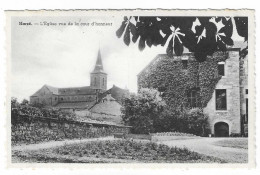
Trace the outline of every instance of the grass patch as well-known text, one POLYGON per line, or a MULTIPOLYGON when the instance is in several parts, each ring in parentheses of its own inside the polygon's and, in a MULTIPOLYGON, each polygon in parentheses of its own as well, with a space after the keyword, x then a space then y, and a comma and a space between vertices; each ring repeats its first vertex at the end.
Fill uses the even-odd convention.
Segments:
POLYGON ((206 156, 200 154, 189 150, 185 148, 170 147, 166 145, 153 143, 154 142, 141 142, 125 140, 115 140, 111 141, 94 141, 85 143, 66 145, 59 147, 48 149, 43 149, 35 151, 19 151, 13 152, 13 159, 16 160, 28 162, 46 162, 73 163, 129 163, 134 162, 139 163, 143 162, 144 163, 210 163, 214 162, 221 163, 225 163, 225 161, 214 157, 206 156))
POLYGON ((225 147, 237 148, 248 149, 248 139, 244 138, 229 138, 231 139, 227 139, 214 142, 214 145, 225 147))

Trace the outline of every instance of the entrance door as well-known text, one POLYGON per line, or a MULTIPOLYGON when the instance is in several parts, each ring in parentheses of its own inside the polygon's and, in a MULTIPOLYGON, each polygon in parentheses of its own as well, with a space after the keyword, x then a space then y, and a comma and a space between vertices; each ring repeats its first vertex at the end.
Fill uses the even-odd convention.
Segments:
POLYGON ((219 122, 215 124, 214 129, 215 137, 229 137, 229 125, 227 123, 223 122, 219 122))

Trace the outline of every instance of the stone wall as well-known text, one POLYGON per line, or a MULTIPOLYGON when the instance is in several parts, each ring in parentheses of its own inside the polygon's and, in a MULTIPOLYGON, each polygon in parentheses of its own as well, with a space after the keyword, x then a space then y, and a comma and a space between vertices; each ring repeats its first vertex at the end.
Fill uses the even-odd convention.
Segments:
POLYGON ((243 59, 241 59, 240 64, 240 90, 241 102, 240 106, 241 104, 241 114, 246 114, 246 100, 248 97, 248 93, 247 95, 246 90, 248 90, 248 56, 247 56, 243 59))
POLYGON ((214 92, 212 97, 210 101, 208 103, 206 108, 204 108, 204 112, 209 115, 209 123, 212 135, 213 133, 214 135, 214 127, 216 123, 220 122, 224 122, 228 124, 229 126, 229 135, 233 133, 239 133, 241 132, 240 115, 240 82, 239 84, 240 79, 239 72, 240 68, 239 57, 239 51, 228 51, 229 55, 227 60, 225 62, 225 76, 222 77, 217 84, 215 89, 226 89, 226 91, 227 97, 226 95, 227 103, 227 110, 216 110, 216 91, 214 92))
POLYGON ((18 144, 25 144, 23 143, 29 144, 42 142, 52 140, 74 139, 77 138, 88 138, 103 137, 113 135, 113 133, 129 133, 129 128, 127 127, 114 125, 102 124, 79 122, 64 120, 60 120, 48 118, 36 117, 32 118, 29 116, 20 116, 18 121, 12 124, 11 129, 12 136, 11 139, 13 145, 18 144))

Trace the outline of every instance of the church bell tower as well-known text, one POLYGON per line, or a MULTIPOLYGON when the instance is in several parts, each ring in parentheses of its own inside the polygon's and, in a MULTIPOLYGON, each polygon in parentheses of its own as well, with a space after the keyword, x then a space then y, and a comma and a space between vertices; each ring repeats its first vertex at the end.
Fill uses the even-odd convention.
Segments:
POLYGON ((101 56, 100 49, 99 49, 97 58, 95 67, 93 71, 91 73, 91 80, 90 84, 91 88, 96 89, 98 91, 103 91, 107 90, 107 74, 104 72, 103 67, 102 60, 101 56))

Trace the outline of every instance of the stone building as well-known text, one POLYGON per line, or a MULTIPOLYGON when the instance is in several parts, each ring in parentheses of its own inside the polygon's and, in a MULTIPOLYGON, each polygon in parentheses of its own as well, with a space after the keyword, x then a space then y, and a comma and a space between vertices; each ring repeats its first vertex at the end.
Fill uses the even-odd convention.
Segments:
MULTIPOLYGON (((212 90, 213 91, 201 88, 197 82, 193 88, 187 89, 187 93, 185 93, 185 103, 191 108, 203 108, 204 113, 209 116, 208 122, 210 128, 210 132, 216 136, 228 136, 232 134, 239 134, 243 133, 244 125, 247 121, 248 102, 247 95, 248 91, 247 82, 247 56, 244 58, 240 58, 239 53, 239 49, 231 48, 225 53, 215 54, 208 60, 215 60, 223 58, 224 61, 216 61, 216 72, 209 72, 215 77, 219 76, 220 77, 214 86, 212 90), (201 93, 202 89, 205 92, 211 93, 208 100, 206 100, 206 104, 201 105, 201 93)), ((177 87, 180 80, 174 79, 174 76, 170 76, 172 77, 171 83, 165 81, 169 80, 159 79, 155 76, 163 69, 158 65, 162 62, 168 59, 167 66, 170 66, 178 63, 178 65, 182 64, 181 68, 177 69, 184 69, 179 72, 179 75, 184 77, 187 76, 184 80, 191 81, 197 77, 189 77, 191 69, 187 69, 188 65, 196 62, 192 53, 187 53, 180 57, 174 55, 172 59, 165 55, 159 55, 145 68, 138 74, 138 88, 155 88, 164 94, 168 88, 168 93, 172 89, 184 88, 182 87, 177 87)), ((169 72, 160 74, 166 77, 172 73, 169 72)), ((178 98, 176 94, 175 98, 178 98)))
POLYGON ((34 105, 37 104, 41 104, 45 106, 49 106, 67 110, 87 110, 89 109, 98 103, 100 103, 102 98, 108 94, 112 95, 111 97, 118 101, 121 101, 122 96, 128 93, 128 91, 114 86, 107 91, 107 75, 103 68, 102 60, 100 50, 98 52, 96 63, 94 69, 90 75, 90 86, 78 87, 58 88, 47 85, 45 85, 37 91, 32 95, 30 97, 30 103, 34 105))

